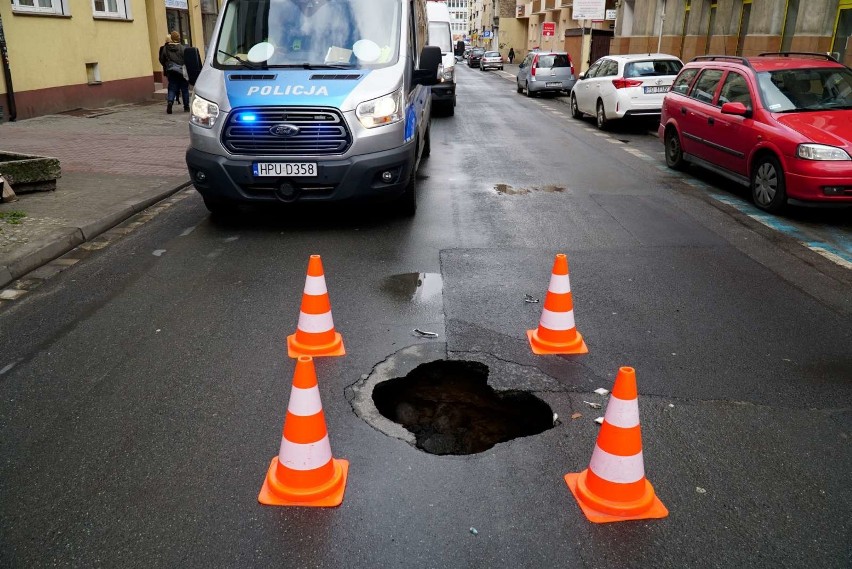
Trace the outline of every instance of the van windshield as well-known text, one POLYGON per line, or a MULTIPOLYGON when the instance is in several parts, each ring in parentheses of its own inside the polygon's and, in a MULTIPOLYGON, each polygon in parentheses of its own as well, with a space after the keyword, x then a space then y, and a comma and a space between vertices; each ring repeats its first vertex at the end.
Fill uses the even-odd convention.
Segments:
POLYGON ((428 45, 439 47, 444 55, 452 51, 451 37, 450 30, 450 26, 448 22, 443 22, 436 21, 428 23, 428 45))
POLYGON ((256 68, 292 67, 311 68, 373 68, 393 65, 399 58, 401 3, 397 0, 233 0, 227 3, 217 46, 215 61, 217 67, 256 68))

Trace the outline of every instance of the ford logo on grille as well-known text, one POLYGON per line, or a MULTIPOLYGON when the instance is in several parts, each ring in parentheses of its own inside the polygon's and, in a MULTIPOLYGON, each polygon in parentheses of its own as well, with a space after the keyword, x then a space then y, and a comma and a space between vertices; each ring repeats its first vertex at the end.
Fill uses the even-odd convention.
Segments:
POLYGON ((283 137, 291 137, 297 135, 300 131, 300 127, 290 124, 279 124, 270 128, 269 132, 274 136, 283 137))

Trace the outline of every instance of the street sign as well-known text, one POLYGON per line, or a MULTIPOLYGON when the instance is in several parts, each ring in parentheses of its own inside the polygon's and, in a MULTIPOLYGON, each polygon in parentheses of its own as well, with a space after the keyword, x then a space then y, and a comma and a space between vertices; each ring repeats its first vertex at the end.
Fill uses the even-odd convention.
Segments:
POLYGON ((550 37, 555 36, 555 22, 544 22, 542 25, 542 35, 545 37, 550 37))
POLYGON ((573 5, 573 20, 601 20, 605 19, 606 5, 606 0, 574 0, 573 5))
POLYGON ((483 31, 481 35, 482 38, 491 38, 492 36, 492 32, 490 31, 483 31))
POLYGON ((617 10, 611 9, 607 9, 605 15, 605 19, 608 20, 616 20, 617 10))

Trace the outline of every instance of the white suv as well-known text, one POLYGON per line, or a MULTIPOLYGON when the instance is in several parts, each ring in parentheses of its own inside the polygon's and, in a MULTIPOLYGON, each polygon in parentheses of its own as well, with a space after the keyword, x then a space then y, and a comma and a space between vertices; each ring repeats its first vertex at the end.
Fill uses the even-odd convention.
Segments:
POLYGON ((580 75, 572 91, 571 102, 572 117, 579 119, 586 114, 595 116, 598 128, 605 129, 611 120, 634 116, 660 116, 663 99, 683 65, 682 61, 674 55, 658 54, 615 55, 603 57, 595 62, 586 73, 580 75))

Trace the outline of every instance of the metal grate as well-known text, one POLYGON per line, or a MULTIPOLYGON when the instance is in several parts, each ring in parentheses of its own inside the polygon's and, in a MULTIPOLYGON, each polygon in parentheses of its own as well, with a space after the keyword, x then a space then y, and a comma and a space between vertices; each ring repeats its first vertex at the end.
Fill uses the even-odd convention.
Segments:
POLYGON ((351 135, 341 114, 334 109, 298 107, 237 108, 231 112, 222 134, 222 142, 226 149, 234 154, 243 155, 274 156, 324 155, 344 154, 351 145, 351 135), (299 133, 287 136, 273 134, 272 130, 281 125, 288 125, 298 127, 299 133), (250 116, 252 120, 244 120, 250 116))
POLYGON ((276 78, 276 74, 233 74, 229 76, 229 81, 252 81, 269 80, 273 80, 276 78))
POLYGON ((310 77, 310 80, 356 80, 361 78, 361 74, 315 74, 310 77))

